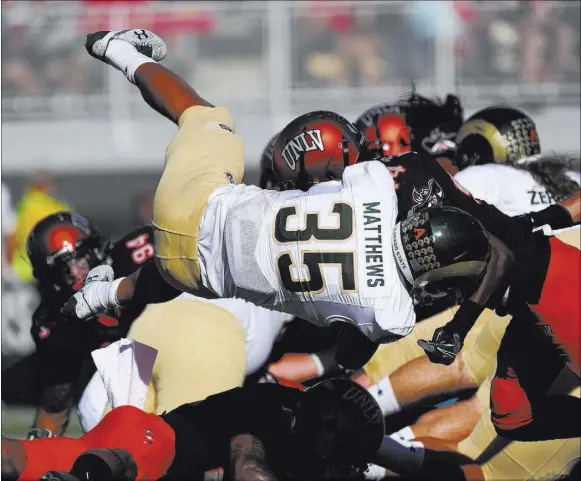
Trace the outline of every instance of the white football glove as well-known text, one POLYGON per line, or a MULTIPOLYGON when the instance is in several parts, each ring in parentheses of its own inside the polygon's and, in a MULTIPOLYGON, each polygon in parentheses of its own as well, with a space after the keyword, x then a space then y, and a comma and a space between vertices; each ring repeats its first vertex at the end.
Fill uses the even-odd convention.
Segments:
POLYGON ((138 52, 157 61, 163 60, 167 53, 167 48, 165 42, 157 35, 150 31, 142 29, 132 29, 134 30, 111 31, 101 31, 93 33, 87 35, 85 46, 89 54, 94 57, 107 63, 111 63, 107 56, 107 48, 112 40, 121 40, 133 45, 138 52))
POLYGON ((61 312, 68 317, 74 317, 85 320, 95 316, 100 313, 109 312, 121 307, 117 298, 117 288, 123 277, 113 281, 114 273, 112 267, 108 265, 101 265, 90 270, 82 288, 71 297, 65 304, 61 312))

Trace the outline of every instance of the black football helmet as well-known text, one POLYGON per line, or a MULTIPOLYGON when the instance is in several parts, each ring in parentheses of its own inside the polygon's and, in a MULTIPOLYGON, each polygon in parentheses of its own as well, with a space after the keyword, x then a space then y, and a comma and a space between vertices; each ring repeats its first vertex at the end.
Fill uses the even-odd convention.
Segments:
POLYGON ((479 221, 461 209, 448 206, 440 206, 423 210, 396 224, 392 238, 392 249, 399 269, 414 300, 414 304, 422 306, 429 305, 438 300, 447 298, 459 303, 475 291, 484 272, 490 256, 490 241, 487 233, 479 221))
POLYGON ((36 224, 27 238, 27 252, 32 265, 34 278, 40 283, 42 293, 55 294, 64 297, 69 296, 81 287, 90 269, 103 263, 106 258, 101 236, 88 219, 78 214, 70 212, 61 212, 47 216, 36 224))
POLYGON ((520 110, 507 106, 494 106, 480 110, 470 117, 461 127, 456 138, 458 146, 455 162, 460 169, 473 165, 478 165, 487 163, 516 164, 523 160, 539 155, 541 151, 540 141, 535 123, 530 117, 520 110))
POLYGON ((269 189, 278 188, 273 164, 274 162, 274 145, 279 134, 275 134, 269 141, 262 153, 259 166, 260 174, 259 187, 263 189, 269 189))
POLYGON ((313 385, 304 392, 297 411, 295 431, 299 439, 299 445, 305 457, 326 466, 340 467, 357 466, 370 460, 380 447, 385 431, 384 418, 380 407, 372 396, 367 390, 350 379, 334 378, 313 385))
POLYGON ((327 111, 314 111, 300 116, 288 124, 279 134, 275 142, 273 157, 273 168, 276 180, 281 190, 297 189, 304 190, 317 183, 341 178, 345 168, 356 163, 363 145, 363 137, 360 131, 345 118, 333 112, 327 111))
POLYGON ((423 152, 436 157, 450 155, 456 150, 455 136, 463 121, 463 110, 459 99, 454 95, 448 95, 445 102, 429 99, 414 92, 408 97, 394 103, 384 103, 371 108, 362 114, 355 122, 355 126, 364 133, 366 144, 366 160, 379 156, 385 156, 398 155, 412 151, 423 152))

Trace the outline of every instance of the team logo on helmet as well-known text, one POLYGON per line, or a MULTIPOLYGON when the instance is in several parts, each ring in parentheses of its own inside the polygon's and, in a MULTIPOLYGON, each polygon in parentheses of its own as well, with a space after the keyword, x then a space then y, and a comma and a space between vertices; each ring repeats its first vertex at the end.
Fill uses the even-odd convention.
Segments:
POLYGON ((302 132, 287 142, 281 153, 281 154, 289 168, 294 171, 296 170, 296 164, 299 159, 301 154, 317 150, 321 152, 325 151, 321 130, 319 129, 313 129, 302 132))
POLYGON ((414 205, 408 215, 408 217, 417 212, 429 207, 435 207, 441 205, 444 195, 443 189, 441 187, 434 179, 430 179, 426 187, 421 187, 419 190, 414 187, 412 194, 414 205))

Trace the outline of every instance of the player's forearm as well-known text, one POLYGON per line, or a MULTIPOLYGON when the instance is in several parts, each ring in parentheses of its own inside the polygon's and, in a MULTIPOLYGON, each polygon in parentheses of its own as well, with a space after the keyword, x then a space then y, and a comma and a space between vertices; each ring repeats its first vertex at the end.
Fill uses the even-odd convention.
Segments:
POLYGON ((181 293, 166 282, 158 270, 154 260, 150 260, 141 267, 128 276, 122 279, 117 288, 117 297, 118 301, 122 306, 129 304, 135 305, 142 304, 150 304, 166 302, 176 297, 181 293))
POLYGON ((450 333, 457 333, 463 342, 468 333, 484 310, 492 295, 498 288, 502 280, 510 268, 514 260, 514 255, 506 245, 491 233, 487 233, 490 239, 491 249, 490 258, 487 264, 484 275, 480 284, 468 301, 462 304, 451 321, 445 326, 445 330, 450 333))
POLYGON ((549 225, 552 230, 557 230, 567 228, 580 223, 581 215, 581 199, 580 194, 579 192, 558 204, 554 204, 542 210, 525 214, 523 217, 530 219, 533 228, 538 228, 544 225, 549 225))
POLYGON ((146 63, 137 68, 135 75, 135 85, 139 88, 144 99, 153 109, 160 113, 173 122, 177 124, 182 114, 189 108, 193 106, 207 106, 211 107, 214 106, 199 96, 193 88, 178 75, 158 63, 146 63))
POLYGON ((283 379, 299 383, 325 375, 335 374, 341 371, 335 359, 335 348, 326 350, 311 354, 301 353, 287 353, 278 361, 272 364, 268 367, 268 371, 278 379, 283 379))

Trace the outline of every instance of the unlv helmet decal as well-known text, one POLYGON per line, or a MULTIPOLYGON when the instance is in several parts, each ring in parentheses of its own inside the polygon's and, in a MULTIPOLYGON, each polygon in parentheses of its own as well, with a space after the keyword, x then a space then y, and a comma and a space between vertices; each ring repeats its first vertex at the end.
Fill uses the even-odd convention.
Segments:
POLYGON ((309 152, 317 150, 323 153, 325 150, 322 138, 322 134, 320 129, 314 129, 302 132, 289 141, 286 144, 281 154, 289 168, 294 171, 296 170, 296 164, 303 152, 309 152))
POLYGON ((336 180, 341 178, 345 168, 356 163, 363 144, 363 135, 347 120, 334 112, 324 111, 316 111, 301 116, 289 123, 280 133, 275 141, 273 160, 273 169, 279 188, 284 189, 296 189, 307 190, 311 185, 330 180, 336 180))

